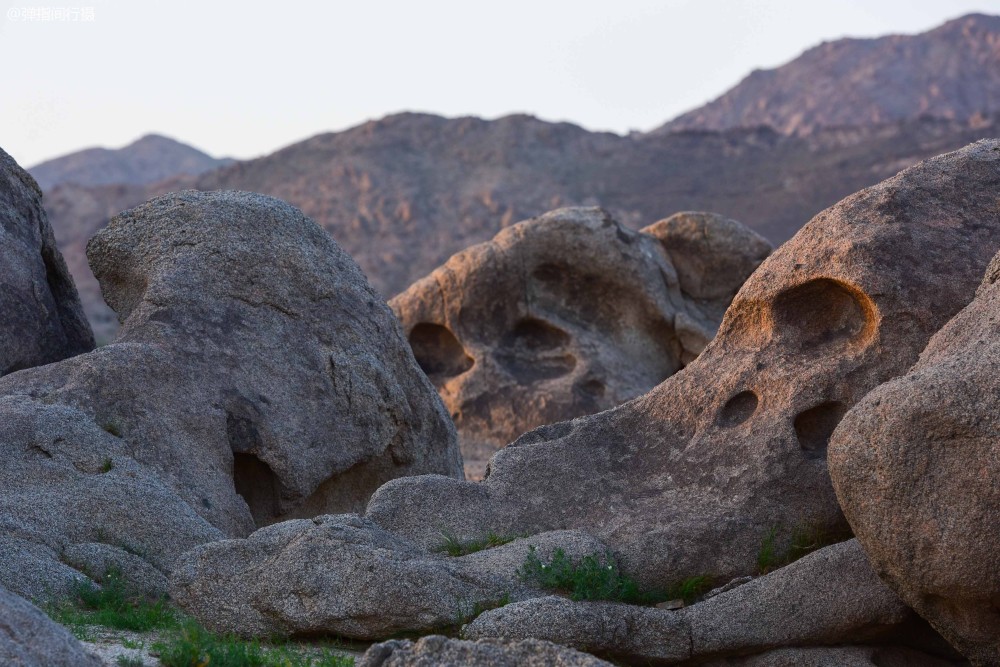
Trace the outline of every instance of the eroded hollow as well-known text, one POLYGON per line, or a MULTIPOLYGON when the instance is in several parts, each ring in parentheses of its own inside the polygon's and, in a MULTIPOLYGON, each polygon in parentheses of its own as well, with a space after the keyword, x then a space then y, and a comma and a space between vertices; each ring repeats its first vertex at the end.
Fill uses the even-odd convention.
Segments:
POLYGON ((409 341, 417 363, 436 385, 445 380, 465 372, 473 366, 474 361, 466 352, 463 346, 449 329, 439 324, 427 323, 419 323, 411 330, 409 341))
POLYGON ((779 337, 795 342, 804 347, 813 347, 831 344, 840 341, 847 342, 861 339, 872 323, 874 307, 865 294, 833 279, 822 278, 809 281, 780 293, 773 303, 773 318, 779 337))
POLYGON ((560 377, 573 371, 576 365, 576 359, 567 349, 571 341, 570 335, 561 329, 536 318, 523 318, 517 322, 511 330, 501 338, 496 354, 497 360, 510 374, 520 381, 529 382, 560 377))
POLYGON ((828 445, 831 435, 847 411, 847 407, 842 403, 835 401, 828 401, 815 406, 800 413, 795 417, 793 425, 799 444, 809 458, 825 458, 828 445))
POLYGON ((235 489, 246 502, 256 525, 260 527, 271 523, 281 514, 280 499, 280 480, 267 464, 251 453, 234 453, 234 462, 233 475, 235 489))
POLYGON ((733 427, 745 422, 753 415, 757 408, 759 401, 757 395, 752 391, 746 390, 738 393, 729 399, 720 411, 717 420, 720 425, 726 427, 733 427))

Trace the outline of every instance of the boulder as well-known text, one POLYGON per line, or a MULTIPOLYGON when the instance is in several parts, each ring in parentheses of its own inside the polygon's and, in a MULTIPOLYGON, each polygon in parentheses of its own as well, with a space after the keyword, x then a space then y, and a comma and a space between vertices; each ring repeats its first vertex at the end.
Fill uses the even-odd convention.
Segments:
POLYGON ((383 639, 402 632, 429 633, 462 625, 484 609, 543 594, 520 579, 516 573, 533 546, 541 558, 549 558, 555 548, 561 548, 572 558, 604 552, 605 546, 583 533, 563 531, 516 540, 503 545, 457 557, 423 549, 355 515, 340 515, 290 521, 263 528, 244 540, 227 540, 202 545, 179 558, 170 583, 173 602, 210 629, 252 637, 333 635, 365 640, 383 639))
POLYGON ((366 515, 384 528, 427 547, 443 530, 465 541, 489 531, 499 534, 531 534, 568 529, 586 530, 613 549, 629 572, 646 586, 664 588, 689 577, 706 575, 723 580, 755 572, 762 545, 773 536, 775 550, 784 551, 797 529, 833 534, 847 528, 829 477, 826 452, 830 435, 846 411, 877 386, 909 369, 932 335, 973 298, 979 279, 1000 243, 1000 141, 986 140, 926 161, 826 209, 760 265, 735 296, 715 338, 696 360, 643 396, 603 413, 535 429, 493 455, 482 484, 428 476, 393 480, 373 494, 366 515))
POLYGON ((76 571, 100 573, 111 564, 128 567, 137 586, 162 589, 164 582, 127 555, 137 556, 164 575, 180 553, 208 540, 243 536, 280 518, 361 509, 374 489, 394 476, 427 473, 463 476, 455 432, 437 394, 415 362, 395 319, 353 262, 324 231, 291 206, 263 195, 235 192, 186 192, 160 197, 114 218, 89 244, 89 257, 107 300, 124 322, 118 340, 93 352, 0 378, 0 527, 0 580, 21 594, 38 595, 41 586, 56 590, 76 571))
POLYGON ((600 208, 563 208, 506 228, 490 241, 469 248, 451 257, 445 264, 390 301, 420 365, 435 384, 456 424, 469 478, 482 478, 488 458, 498 449, 531 428, 605 410, 647 392, 695 358, 713 336, 735 291, 772 249, 763 238, 738 223, 713 214, 681 213, 637 233, 623 226, 600 208))
MULTIPOLYGON (((835 486, 847 517, 880 575, 898 594, 976 665, 1000 665, 1000 487, 996 484, 1000 463, 1000 281, 1000 254, 989 267, 975 299, 932 338, 917 364, 906 374, 875 389, 847 415, 831 439, 830 464, 835 486)), ((1000 165, 1000 149, 995 149, 994 157, 1000 165)), ((987 225, 992 221, 984 215, 980 224, 987 225)))
POLYGON ((485 640, 473 642, 449 638, 437 635, 424 637, 415 642, 408 640, 393 640, 372 646, 356 663, 356 667, 466 667, 470 665, 488 665, 492 667, 612 667, 610 663, 577 651, 538 640, 527 640, 516 642, 485 640))
POLYGON ((94 339, 66 265, 56 246, 54 236, 41 203, 42 193, 33 178, 6 153, 0 149, 0 264, 3 268, 0 278, 0 376, 20 370, 61 360, 94 349, 94 339))
POLYGON ((64 628, 53 621, 35 606, 0 587, 0 664, 9 667, 101 667, 101 660, 87 652, 80 643, 64 628))
POLYGON ((720 659, 701 664, 701 667, 954 667, 967 664, 963 661, 932 655, 904 647, 888 646, 839 646, 841 647, 789 648, 776 649, 752 656, 720 659))
POLYGON ((898 597, 879 581, 855 539, 819 550, 770 574, 677 611, 602 602, 574 602, 558 597, 546 597, 512 604, 484 613, 464 629, 465 638, 542 639, 615 659, 663 664, 701 663, 710 657, 758 653, 776 647, 825 646, 856 642, 915 643, 920 648, 942 649, 944 645, 924 638, 935 636, 898 597))

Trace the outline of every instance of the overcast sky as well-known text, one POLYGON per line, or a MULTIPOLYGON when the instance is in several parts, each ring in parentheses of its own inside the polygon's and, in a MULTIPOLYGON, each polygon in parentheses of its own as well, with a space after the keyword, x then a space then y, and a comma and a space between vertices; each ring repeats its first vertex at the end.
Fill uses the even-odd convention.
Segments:
POLYGON ((164 133, 218 156, 253 157, 324 131, 337 130, 402 110, 493 117, 524 111, 548 120, 568 120, 593 130, 647 130, 724 92, 755 68, 777 66, 826 39, 920 32, 971 11, 1000 14, 1000 0, 507 0, 487 2, 472 0, 331 0, 310 3, 202 0, 83 0, 78 4, 44 0, 0 1, 0 62, 6 62, 0 108, 0 145, 25 166, 94 144, 117 148, 149 132, 164 133), (80 6, 81 12, 57 11, 80 6))

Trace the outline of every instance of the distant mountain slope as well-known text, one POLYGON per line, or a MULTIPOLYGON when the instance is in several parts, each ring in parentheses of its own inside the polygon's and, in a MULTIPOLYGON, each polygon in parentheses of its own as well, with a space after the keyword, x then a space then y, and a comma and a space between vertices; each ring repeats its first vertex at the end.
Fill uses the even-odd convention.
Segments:
POLYGON ((28 170, 46 192, 57 184, 70 183, 85 186, 116 184, 136 185, 152 183, 181 174, 197 175, 230 163, 231 159, 220 159, 214 158, 192 147, 160 135, 149 134, 120 149, 90 148, 40 163, 28 170))
POLYGON ((721 97, 662 126, 656 132, 683 130, 722 130, 737 127, 770 126, 783 133, 809 133, 820 127, 874 125, 926 116, 966 121, 1000 111, 1000 16, 974 14, 950 21, 933 30, 917 35, 894 35, 870 39, 844 39, 820 44, 780 68, 755 71, 721 97))
POLYGON ((253 190, 286 199, 322 225, 357 260, 374 285, 389 298, 463 248, 492 237, 502 227, 563 205, 603 205, 628 224, 638 228, 681 210, 712 210, 741 221, 780 244, 816 213, 854 191, 877 182, 926 157, 956 149, 976 139, 1000 134, 1000 118, 985 118, 975 126, 954 121, 921 119, 875 127, 818 131, 810 136, 788 136, 766 129, 622 136, 590 132, 568 123, 548 123, 529 116, 512 116, 492 121, 470 118, 449 119, 428 115, 402 113, 340 132, 318 135, 256 160, 241 162, 195 177, 180 177, 148 186, 57 186, 42 200, 98 334, 108 336, 114 327, 83 257, 86 240, 114 213, 160 193, 183 188, 253 190))

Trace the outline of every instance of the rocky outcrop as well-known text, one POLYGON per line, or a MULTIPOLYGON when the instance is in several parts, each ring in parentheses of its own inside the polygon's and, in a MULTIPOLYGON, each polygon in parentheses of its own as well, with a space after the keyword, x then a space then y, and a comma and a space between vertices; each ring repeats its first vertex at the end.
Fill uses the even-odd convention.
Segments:
POLYGON ((581 532, 562 531, 513 541, 497 547, 455 557, 423 549, 353 514, 285 522, 259 530, 245 540, 228 540, 203 545, 184 555, 177 563, 171 582, 172 600, 210 629, 253 637, 280 635, 306 636, 331 635, 369 640, 382 639, 404 632, 428 633, 459 626, 489 607, 544 594, 520 579, 516 573, 533 547, 541 558, 550 558, 555 548, 561 548, 571 559, 606 551, 600 542, 581 532))
POLYGON ((54 622, 35 606, 0 587, 0 664, 12 667, 101 667, 101 661, 88 653, 68 631, 54 622))
POLYGON ((768 242, 738 223, 713 214, 681 213, 636 233, 615 222, 607 212, 596 208, 560 209, 507 228, 489 242, 468 248, 390 302, 406 333, 418 362, 435 384, 458 429, 468 477, 481 478, 488 458, 498 449, 531 428, 609 409, 648 391, 695 358, 714 335, 723 314, 740 285, 771 251, 768 242))
POLYGON ((722 656, 755 654, 777 647, 829 646, 847 643, 899 643, 908 641, 941 649, 926 637, 934 634, 919 622, 915 614, 876 577, 857 541, 852 540, 820 550, 770 574, 678 611, 608 603, 574 602, 558 597, 534 599, 485 612, 463 630, 465 638, 543 639, 615 659, 656 664, 700 664, 707 659, 722 656))
POLYGON ((416 667, 420 666, 451 667, 465 667, 469 665, 488 665, 492 667, 611 667, 611 664, 580 652, 546 642, 534 640, 511 642, 488 640, 474 642, 452 639, 442 636, 427 636, 416 642, 408 640, 393 640, 372 646, 357 663, 357 667, 416 667))
MULTIPOLYGON (((261 195, 233 192, 183 193, 161 197, 117 217, 89 243, 89 257, 107 298, 124 323, 116 342, 84 355, 0 379, 0 526, 0 580, 26 596, 58 589, 76 570, 99 571, 131 554, 165 574, 178 554, 206 540, 242 536, 283 517, 362 508, 373 489, 394 476, 426 472, 462 476, 454 429, 431 385, 417 366, 392 315, 353 262, 325 232, 288 204, 261 195)), ((136 564, 134 578, 162 588, 163 582, 136 564)))
POLYGON ((393 480, 374 493, 366 515, 383 527, 427 547, 444 530, 466 541, 490 531, 500 534, 534 534, 557 529, 585 529, 613 549, 628 571, 649 587, 666 587, 688 577, 707 574, 724 579, 754 572, 761 544, 777 525, 776 548, 781 549, 795 529, 841 530, 845 525, 826 467, 828 438, 845 412, 876 386, 908 370, 933 334, 972 299, 981 274, 1000 244, 1000 142, 990 140, 930 160, 848 198, 816 217, 758 268, 735 297, 714 340, 694 362, 644 396, 601 414, 536 429, 495 454, 483 484, 427 476, 393 480))
POLYGON ((47 364, 91 350, 94 346, 93 336, 82 309, 77 292, 63 259, 57 248, 51 227, 41 204, 41 191, 33 179, 8 155, 0 149, 0 264, 3 268, 0 283, 0 376, 22 369, 47 364))
POLYGON ((1000 342, 997 322, 1000 315, 1000 254, 991 263, 975 299, 934 336, 910 372, 875 389, 847 415, 831 440, 830 463, 834 483, 847 517, 880 575, 899 595, 977 665, 1000 665, 1000 548, 1000 493, 996 481, 1000 452, 1000 342))
POLYGON ((889 646, 842 646, 838 647, 806 648, 790 648, 778 649, 747 657, 725 658, 704 663, 700 663, 702 667, 956 667, 967 664, 963 661, 929 654, 903 647, 889 646))

